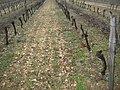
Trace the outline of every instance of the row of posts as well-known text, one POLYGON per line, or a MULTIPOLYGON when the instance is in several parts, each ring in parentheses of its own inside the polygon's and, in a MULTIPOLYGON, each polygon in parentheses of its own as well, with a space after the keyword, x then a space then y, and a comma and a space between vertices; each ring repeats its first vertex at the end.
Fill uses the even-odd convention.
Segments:
MULTIPOLYGON (((118 21, 116 20, 117 18, 118 17, 111 14, 113 16, 110 16, 110 28, 109 43, 109 48, 108 63, 109 79, 109 86, 108 84, 109 90, 114 90, 114 80, 115 64, 115 58, 116 46, 117 41, 119 45, 120 43, 120 33, 118 33, 120 29, 119 24, 120 24, 120 20, 119 19, 117 24, 116 22, 118 21), (117 28, 118 26, 118 30, 116 30, 117 28)), ((82 24, 81 26, 82 34, 84 37, 86 41, 88 51, 91 51, 91 48, 89 44, 88 38, 88 34, 84 32, 86 31, 83 30, 82 24)), ((102 51, 101 51, 96 52, 100 54, 98 55, 97 53, 96 56, 102 60, 103 62, 104 66, 105 64, 104 69, 103 71, 105 76, 106 67, 107 67, 106 64, 105 57, 104 60, 101 59, 103 59, 102 57, 104 57, 102 53, 102 51)), ((63 8, 61 9, 65 9, 62 11, 67 12, 69 12, 69 14, 67 14, 65 13, 66 17, 70 20, 70 13, 67 8, 67 5, 66 7, 59 2, 59 3, 63 8)), ((78 30, 75 18, 72 16, 71 15, 72 25, 74 25, 77 31, 77 28, 78 30)), ((105 17, 105 15, 104 15, 106 10, 104 8, 103 13, 103 17, 105 17)), ((87 9, 90 9, 91 11, 91 4, 90 6, 89 4, 87 9)), ((83 5, 86 5, 83 3, 81 7, 85 8, 84 7, 83 5)), ((98 7, 97 12, 99 15, 99 9, 98 7)), ((94 6, 94 10, 95 12, 95 8, 94 6)), ((74 2, 73 3, 74 5, 74 2)))
MULTIPOLYGON (((44 3, 45 0, 43 0, 39 3, 35 5, 37 6, 34 6, 29 9, 27 9, 26 0, 25 1, 24 5, 25 7, 25 13, 22 14, 22 18, 21 16, 17 19, 20 21, 20 25, 22 29, 23 27, 23 21, 26 23, 29 19, 31 14, 31 16, 32 16, 36 10, 37 9, 44 3), (39 4, 40 6, 38 6, 39 4), (22 21, 22 19, 23 19, 23 20, 22 21)), ((7 38, 9 38, 8 34, 8 30, 9 26, 6 26, 4 27, 5 33, 6 45, 9 45, 9 39, 7 38)), ((15 21, 12 21, 11 23, 14 29, 15 36, 16 34, 17 36, 17 31, 15 23, 15 21)))

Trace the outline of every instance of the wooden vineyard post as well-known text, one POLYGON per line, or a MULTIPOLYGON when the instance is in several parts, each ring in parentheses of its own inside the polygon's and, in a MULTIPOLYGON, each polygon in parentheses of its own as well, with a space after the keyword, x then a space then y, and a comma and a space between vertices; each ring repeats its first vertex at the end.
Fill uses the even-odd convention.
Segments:
POLYGON ((108 62, 109 76, 109 86, 108 84, 109 90, 114 90, 114 67, 115 55, 114 57, 115 53, 116 41, 116 16, 110 16, 110 30, 109 43, 109 55, 108 60, 109 58, 108 62))
POLYGON ((73 16, 71 16, 72 24, 73 27, 73 16))
POLYGON ((118 16, 117 27, 117 39, 118 43, 116 43, 120 45, 120 15, 118 16))
POLYGON ((93 8, 94 10, 93 11, 95 12, 95 5, 93 8))
POLYGON ((26 23, 28 19, 28 17, 27 6, 27 1, 25 0, 24 3, 25 12, 26 16, 26 23))
POLYGON ((103 17, 105 17, 105 12, 106 10, 104 8, 103 13, 103 17))
POLYGON ((65 0, 65 6, 67 10, 67 1, 65 0))
POLYGON ((99 10, 101 9, 97 8, 97 14, 99 14, 99 10))
POLYGON ((6 37, 5 36, 6 40, 6 45, 10 44, 9 43, 8 38, 8 29, 9 28, 5 27, 5 31, 6 37))

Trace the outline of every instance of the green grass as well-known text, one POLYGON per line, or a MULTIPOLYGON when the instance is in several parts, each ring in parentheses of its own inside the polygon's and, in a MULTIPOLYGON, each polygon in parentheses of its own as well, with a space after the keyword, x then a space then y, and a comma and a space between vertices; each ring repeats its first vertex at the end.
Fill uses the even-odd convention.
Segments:
MULTIPOLYGON (((14 59, 13 58, 16 55, 14 53, 15 48, 16 50, 19 50, 20 49, 21 50, 21 48, 19 47, 20 45, 18 45, 18 47, 15 47, 15 44, 17 44, 16 39, 18 41, 19 40, 19 44, 22 44, 22 42, 24 42, 25 40, 23 40, 20 38, 19 39, 17 37, 11 38, 11 40, 9 40, 10 44, 7 46, 6 45, 4 47, 5 48, 5 51, 4 52, 1 52, 2 53, 0 58, 0 79, 3 75, 8 66, 9 67, 9 66, 14 59), (11 43, 11 41, 13 42, 11 43), (13 40, 13 41, 12 40, 13 40), (22 40, 22 41, 21 41, 22 40)), ((19 22, 16 23, 16 26, 18 28, 19 27, 19 22)), ((13 27, 10 28, 10 32, 12 32, 11 30, 13 29, 13 27)), ((20 31, 17 31, 21 33, 21 32, 23 33, 20 28, 20 31)), ((18 57, 21 58, 21 57, 18 57)), ((21 37, 21 35, 20 36, 21 37)), ((18 30, 18 29, 17 29, 18 30)))
MULTIPOLYGON (((45 50, 48 50, 51 54, 52 52, 52 57, 49 57, 53 59, 52 63, 52 66, 53 72, 51 71, 45 72, 44 75, 45 76, 47 80, 47 84, 49 84, 52 90, 60 90, 60 87, 65 83, 61 83, 65 81, 65 79, 69 79, 68 80, 67 84, 70 84, 74 82, 71 82, 71 76, 73 81, 74 80, 76 82, 76 86, 75 89, 78 90, 86 90, 87 87, 86 86, 84 83, 87 79, 90 73, 86 70, 85 71, 86 66, 85 63, 88 57, 88 51, 85 46, 85 48, 81 48, 80 45, 80 41, 79 37, 80 35, 72 28, 74 30, 68 31, 64 31, 65 28, 69 29, 70 25, 68 25, 68 21, 67 20, 64 22, 65 21, 61 21, 65 19, 61 17, 62 13, 55 13, 61 16, 60 21, 65 23, 60 23, 60 24, 63 29, 63 34, 62 32, 65 41, 63 49, 66 49, 70 51, 66 54, 69 54, 69 57, 65 56, 66 61, 69 60, 73 61, 71 63, 67 62, 69 64, 68 67, 72 67, 74 68, 67 72, 71 74, 68 75, 68 77, 64 76, 60 77, 60 80, 57 75, 60 73, 61 73, 61 66, 59 64, 59 60, 60 60, 58 44, 55 39, 56 39, 57 36, 56 35, 57 32, 52 32, 52 30, 50 30, 46 31, 46 34, 51 36, 50 39, 51 40, 52 40, 51 46, 52 48, 51 50, 49 46, 48 47, 49 40, 48 42, 46 38, 45 50), (82 67, 83 66, 85 67, 82 67)), ((26 84, 22 86, 27 90, 31 90, 35 88, 34 87, 36 88, 38 84, 36 86, 36 81, 34 81, 32 80, 40 77, 37 77, 38 73, 37 71, 33 72, 28 72, 27 74, 27 78, 24 78, 20 75, 16 75, 17 77, 15 78, 17 82, 22 81, 24 80, 24 84, 26 84)), ((33 70, 37 68, 41 62, 38 63, 37 61, 33 60, 31 66, 30 66, 33 70)), ((3 57, 4 58, 3 61, 7 60, 5 59, 11 60, 14 54, 9 54, 11 55, 7 55, 7 58, 3 57), (9 56, 9 59, 8 58, 9 56)), ((44 58, 43 63, 44 61, 45 65, 49 65, 51 63, 49 59, 44 58)), ((38 22, 35 28, 35 30, 37 30, 39 25, 38 25, 39 23, 42 27, 43 22, 42 24, 43 21, 40 20, 40 22, 38 22)), ((99 45, 97 45, 93 47, 94 54, 99 48, 99 45)), ((14 90, 18 89, 17 84, 16 82, 13 88, 12 86, 10 89, 14 90)), ((7 67, 9 66, 8 64, 12 61, 8 61, 6 62, 1 62, 4 63, 9 63, 4 65, 3 66, 3 67, 7 67)), ((30 39, 29 43, 33 42, 34 38, 34 36, 30 38, 28 39, 30 39)), ((13 80, 14 80, 14 75, 10 75, 9 78, 13 80)), ((16 51, 18 50, 19 52, 22 47, 18 48, 17 47, 16 51)), ((93 31, 95 34, 99 32, 95 32, 96 30, 94 29, 93 31)), ((43 90, 47 90, 47 86, 48 85, 44 86, 46 89, 43 90)), ((91 35, 90 38, 91 39, 95 40, 94 39, 91 35)), ((33 24, 28 23, 28 24, 28 28, 30 24, 31 25, 33 24)), ((106 42, 103 46, 104 47, 106 46, 106 42)), ((26 38, 28 37, 24 37, 22 38, 26 38)), ((89 61, 88 64, 90 64, 89 61)), ((43 81, 42 81, 43 83, 45 82, 43 81)), ((89 33, 90 34, 91 30, 89 33)), ((22 67, 24 66, 19 66, 22 67)), ((93 42, 95 42, 94 40, 93 42)), ((36 43, 35 41, 34 43, 36 43)), ((20 42, 19 44, 21 44, 20 42)), ((45 55, 47 55, 46 53, 45 55)), ((35 57, 34 59, 36 59, 35 57)), ((40 66, 42 66, 41 64, 40 66)), ((42 75, 41 73, 40 75, 42 75)))
MULTIPOLYGON (((0 60, 0 79, 1 81, 1 77, 5 74, 4 73, 9 66, 12 62, 14 59, 14 57, 19 57, 17 59, 18 61, 21 57, 22 59, 22 56, 20 57, 15 54, 14 51, 15 49, 17 51, 18 49, 18 51, 22 49, 23 48, 22 45, 26 40, 25 31, 27 29, 24 29, 20 28, 20 21, 19 20, 15 20, 15 24, 17 29, 17 31, 19 34, 13 38, 11 38, 13 39, 9 41, 11 42, 11 41, 13 42, 8 45, 9 46, 4 45, 5 52, 4 50, 4 52, 0 52, 1 53, 0 60)), ((33 20, 31 17, 30 20, 31 22, 28 21, 26 26, 25 24, 24 27, 24 28, 28 28, 30 24, 31 26, 33 22, 31 21, 33 20)), ((9 28, 10 34, 13 30, 13 27, 12 26, 9 28)), ((15 35, 10 35, 13 36, 15 35)), ((32 17, 34 18, 34 16, 32 17)))
POLYGON ((86 57, 84 53, 88 52, 87 51, 86 49, 81 49, 80 46, 80 40, 78 36, 78 33, 75 31, 70 31, 68 32, 69 31, 63 33, 64 37, 64 38, 67 40, 65 41, 70 43, 65 43, 65 48, 72 50, 71 51, 71 56, 68 58, 72 60, 72 63, 71 64, 74 68, 74 73, 72 73, 70 74, 75 81, 76 81, 77 85, 76 86, 76 90, 85 90, 85 86, 86 87, 83 82, 84 82, 84 78, 78 75, 79 74, 77 70, 79 69, 79 67, 75 65, 78 63, 84 64, 85 62, 85 57, 86 57))
POLYGON ((77 83, 76 88, 76 90, 86 90, 85 87, 84 83, 83 83, 85 78, 76 74, 77 73, 71 73, 71 75, 76 82, 77 83))
POLYGON ((59 60, 60 58, 59 53, 57 51, 53 51, 53 59, 55 60, 59 60))
POLYGON ((57 77, 49 77, 48 80, 49 85, 51 86, 52 90, 59 90, 59 88, 61 84, 58 79, 57 77))
POLYGON ((8 53, 4 53, 7 55, 4 55, 4 56, 0 58, 0 78, 3 76, 4 72, 13 60, 14 53, 12 51, 8 53))

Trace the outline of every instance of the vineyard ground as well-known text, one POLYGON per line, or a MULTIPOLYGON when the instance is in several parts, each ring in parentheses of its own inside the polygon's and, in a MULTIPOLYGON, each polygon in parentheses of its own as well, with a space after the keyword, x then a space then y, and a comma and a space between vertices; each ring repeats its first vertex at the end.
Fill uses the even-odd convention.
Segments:
MULTIPOLYGON (((11 42, 9 46, 3 48, 3 49, 0 53, 1 57, 0 58, 0 86, 1 90, 107 90, 107 83, 108 85, 107 78, 107 73, 103 80, 100 80, 99 71, 101 67, 100 61, 95 57, 95 53, 99 50, 104 49, 104 54, 107 60, 107 58, 108 40, 98 27, 96 28, 88 24, 86 20, 88 17, 80 15, 81 14, 75 13, 75 9, 70 9, 71 14, 75 17, 77 22, 78 30, 76 31, 74 26, 72 26, 70 21, 66 19, 65 15, 55 2, 55 0, 46 0, 42 7, 36 12, 24 26, 25 27, 21 29, 19 25, 18 28, 19 32, 18 34, 11 42), (86 48, 87 47, 82 47, 81 42, 85 42, 84 41, 81 37, 80 24, 84 24, 83 25, 84 30, 88 31, 90 45, 93 45, 92 49, 92 53, 89 53, 86 48)), ((120 66, 119 58, 120 50, 117 51, 116 60, 116 70, 115 77, 116 75, 115 82, 116 90, 120 90, 120 86, 119 71, 120 69, 119 64, 120 66)), ((87 14, 92 14, 88 12, 87 14)), ((81 13, 85 13, 87 12, 83 12, 81 13)))

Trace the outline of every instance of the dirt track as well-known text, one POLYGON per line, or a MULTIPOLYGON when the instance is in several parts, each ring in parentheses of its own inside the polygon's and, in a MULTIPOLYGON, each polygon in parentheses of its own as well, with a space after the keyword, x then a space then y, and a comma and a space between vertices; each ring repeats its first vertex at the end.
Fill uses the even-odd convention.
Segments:
POLYGON ((14 41, 14 45, 13 50, 14 53, 12 62, 7 68, 2 78, 1 77, 2 81, 0 82, 0 86, 1 90, 97 90, 99 87, 99 90, 106 90, 107 88, 107 82, 104 80, 100 80, 98 68, 100 68, 97 66, 101 66, 99 60, 96 59, 94 55, 95 54, 97 50, 104 49, 102 48, 107 49, 107 41, 103 34, 98 30, 96 30, 96 28, 86 25, 86 18, 79 18, 79 16, 72 10, 70 10, 72 15, 77 19, 78 30, 80 30, 79 24, 83 24, 84 29, 88 31, 90 40, 90 44, 94 44, 94 47, 92 47, 93 51, 91 55, 91 57, 86 48, 86 47, 81 48, 81 40, 83 39, 79 39, 81 33, 76 32, 74 25, 72 28, 70 21, 66 19, 66 18, 62 11, 58 6, 55 0, 46 0, 42 7, 39 8, 35 15, 31 18, 29 22, 26 23, 23 30, 21 30, 22 34, 20 32, 14 41))
MULTIPOLYGON (((6 70, 1 83, 1 90, 57 90, 59 86, 60 89, 61 87, 61 90, 67 89, 69 87, 65 84, 68 84, 64 81, 60 81, 62 80, 62 76, 66 74, 66 79, 68 73, 62 69, 65 69, 65 65, 64 67, 63 63, 67 63, 68 62, 64 62, 64 55, 66 51, 62 48, 64 48, 64 42, 65 42, 63 38, 60 34, 60 32, 62 29, 62 27, 58 25, 61 23, 63 23, 62 20, 58 20, 60 19, 63 13, 62 12, 57 5, 54 0, 46 0, 46 1, 42 7, 38 10, 36 15, 33 17, 36 17, 32 20, 33 22, 33 24, 29 26, 28 31, 25 32, 25 37, 23 37, 23 39, 26 38, 25 43, 22 43, 20 50, 14 51, 15 53, 13 63, 9 66, 7 70, 6 70), (62 13, 61 14, 61 15, 58 14, 62 13)), ((73 83, 73 86, 71 86, 71 89, 74 88, 74 80, 71 82, 70 80, 69 84, 73 83)), ((70 67, 67 68, 70 69, 70 67)))

